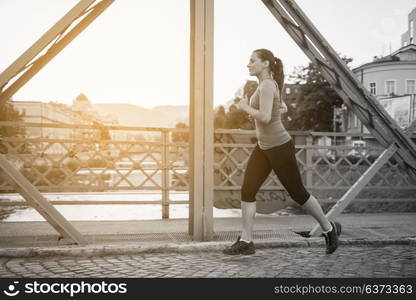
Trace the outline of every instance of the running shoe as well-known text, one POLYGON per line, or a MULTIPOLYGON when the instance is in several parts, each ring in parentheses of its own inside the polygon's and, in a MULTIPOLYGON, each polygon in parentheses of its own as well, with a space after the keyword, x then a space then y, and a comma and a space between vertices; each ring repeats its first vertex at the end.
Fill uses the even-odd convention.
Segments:
POLYGON ((255 249, 254 244, 252 241, 248 243, 244 241, 241 241, 241 236, 238 236, 238 238, 236 242, 232 245, 223 250, 223 253, 227 255, 240 255, 238 254, 247 255, 253 254, 255 253, 255 249))
POLYGON ((326 245, 326 253, 329 254, 333 253, 337 248, 338 246, 338 240, 337 225, 334 223, 336 222, 330 222, 332 226, 332 230, 331 231, 327 233, 323 233, 325 239, 326 245))
MULTIPOLYGON (((342 227, 340 223, 335 221, 332 223, 335 223, 337 233, 338 237, 340 236, 342 231, 342 227)), ((322 235, 323 236, 324 236, 323 232, 322 235)))

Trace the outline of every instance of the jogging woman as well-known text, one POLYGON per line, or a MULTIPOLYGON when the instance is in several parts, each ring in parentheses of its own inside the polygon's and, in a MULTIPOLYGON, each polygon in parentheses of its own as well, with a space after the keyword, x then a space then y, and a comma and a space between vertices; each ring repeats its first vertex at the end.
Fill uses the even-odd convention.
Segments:
POLYGON ((272 52, 266 49, 258 49, 253 52, 247 65, 250 76, 256 76, 258 80, 258 88, 250 98, 245 97, 238 102, 239 108, 247 112, 255 121, 257 144, 250 156, 245 172, 241 193, 242 225, 242 233, 233 245, 223 250, 224 254, 232 255, 243 254, 255 254, 255 247, 253 242, 252 231, 256 207, 256 194, 272 170, 273 170, 291 197, 295 201, 317 220, 321 227, 326 243, 326 253, 331 254, 338 248, 338 233, 341 229, 341 225, 336 222, 330 222, 324 214, 320 205, 315 197, 307 192, 303 184, 296 160, 294 141, 284 127, 281 118, 281 112, 282 101, 281 94, 284 82, 284 75, 282 61, 274 56, 272 52))

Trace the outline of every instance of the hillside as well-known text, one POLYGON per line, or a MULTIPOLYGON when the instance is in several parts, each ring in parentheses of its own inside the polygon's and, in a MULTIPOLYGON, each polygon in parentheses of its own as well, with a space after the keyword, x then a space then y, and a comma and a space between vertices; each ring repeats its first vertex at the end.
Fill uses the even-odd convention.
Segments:
POLYGON ((93 109, 101 115, 113 115, 118 121, 119 125, 128 126, 158 127, 175 127, 177 122, 186 122, 188 125, 188 106, 159 106, 152 109, 144 108, 140 106, 129 104, 93 104, 93 109))

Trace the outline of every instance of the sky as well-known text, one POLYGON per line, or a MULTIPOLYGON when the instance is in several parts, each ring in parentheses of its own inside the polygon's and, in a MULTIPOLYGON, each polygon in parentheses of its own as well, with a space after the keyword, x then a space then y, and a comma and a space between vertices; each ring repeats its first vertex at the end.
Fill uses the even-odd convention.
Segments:
MULTIPOLYGON (((127 103, 149 108, 161 105, 189 105, 189 0, 183 0, 116 0, 113 4, 33 78, 14 95, 13 100, 52 101, 70 104, 79 93, 84 93, 92 103, 127 103)), ((220 105, 231 99, 237 90, 246 80, 255 78, 249 76, 246 68, 252 49, 267 48, 283 61, 286 74, 290 74, 296 66, 305 66, 309 63, 307 58, 260 0, 215 0, 214 55, 214 106, 220 105)), ((297 0, 299 5, 316 27, 337 52, 353 58, 352 68, 371 61, 375 55, 384 55, 399 48, 401 35, 407 30, 407 16, 416 6, 415 0, 297 0)), ((54 0, 0 0, 0 32, 3 40, 0 50, 0 71, 4 70, 78 2, 73 0, 58 1, 54 0)))

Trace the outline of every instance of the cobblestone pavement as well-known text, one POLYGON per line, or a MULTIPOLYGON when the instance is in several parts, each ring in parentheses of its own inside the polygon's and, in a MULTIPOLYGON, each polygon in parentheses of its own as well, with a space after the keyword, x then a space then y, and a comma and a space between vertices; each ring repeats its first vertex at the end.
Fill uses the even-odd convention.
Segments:
POLYGON ((270 248, 257 250, 256 254, 249 256, 226 256, 219 252, 155 253, 85 258, 77 257, 13 258, 0 258, 1 268, 0 277, 145 277, 290 277, 416 277, 416 247, 407 245, 393 245, 384 247, 356 246, 343 246, 331 255, 326 255, 323 248, 314 247, 302 248, 270 248))

